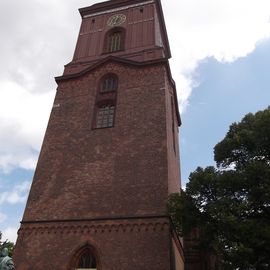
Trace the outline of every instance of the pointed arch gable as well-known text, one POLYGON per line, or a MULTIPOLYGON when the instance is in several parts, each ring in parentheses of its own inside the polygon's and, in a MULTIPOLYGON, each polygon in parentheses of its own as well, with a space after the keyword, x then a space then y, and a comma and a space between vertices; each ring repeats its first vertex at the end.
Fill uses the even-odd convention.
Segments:
POLYGON ((72 253, 69 265, 69 270, 77 270, 85 269, 85 270, 89 269, 93 269, 102 270, 99 255, 99 253, 95 247, 91 244, 87 242, 87 243, 84 244, 75 249, 72 253))
POLYGON ((169 64, 168 59, 162 59, 154 60, 143 62, 139 62, 114 56, 112 55, 108 55, 108 56, 99 61, 84 69, 79 72, 67 75, 64 75, 56 77, 55 78, 56 83, 59 84, 60 82, 75 79, 85 75, 86 74, 92 71, 101 67, 107 63, 112 62, 118 63, 129 66, 138 67, 138 68, 142 67, 158 65, 164 64, 167 71, 170 84, 173 90, 174 103, 176 108, 175 108, 177 116, 177 123, 179 127, 182 124, 178 106, 177 98, 176 87, 174 80, 172 78, 171 72, 169 64))

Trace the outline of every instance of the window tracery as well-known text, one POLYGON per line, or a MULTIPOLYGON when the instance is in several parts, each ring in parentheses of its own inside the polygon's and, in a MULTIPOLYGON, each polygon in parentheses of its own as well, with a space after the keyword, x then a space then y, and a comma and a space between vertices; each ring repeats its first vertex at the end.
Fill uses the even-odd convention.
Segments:
POLYGON ((105 38, 105 52, 110 53, 119 51, 124 49, 125 36, 125 32, 123 28, 119 27, 117 27, 108 32, 105 38))
POLYGON ((72 269, 79 270, 98 270, 96 257, 94 254, 94 249, 90 246, 87 245, 79 250, 75 256, 72 264, 73 265, 72 269))

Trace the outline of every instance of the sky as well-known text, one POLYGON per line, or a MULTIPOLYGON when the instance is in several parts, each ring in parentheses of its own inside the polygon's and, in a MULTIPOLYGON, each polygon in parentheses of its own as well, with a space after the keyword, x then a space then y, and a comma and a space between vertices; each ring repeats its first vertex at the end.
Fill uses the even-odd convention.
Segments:
MULTIPOLYGON (((231 123, 240 121, 246 113, 266 109, 270 104, 270 0, 162 0, 172 55, 170 62, 173 76, 176 81, 179 105, 183 124, 180 129, 180 143, 182 186, 186 184, 189 174, 199 166, 214 165, 213 148, 225 135, 231 123)), ((83 0, 26 0, 22 1, 8 0, 0 0, 0 52, 1 56, 0 67, 0 229, 3 233, 3 239, 16 240, 16 234, 19 227, 32 179, 56 89, 54 77, 62 74, 63 68, 72 58, 81 20, 77 9, 103 1, 83 0)))

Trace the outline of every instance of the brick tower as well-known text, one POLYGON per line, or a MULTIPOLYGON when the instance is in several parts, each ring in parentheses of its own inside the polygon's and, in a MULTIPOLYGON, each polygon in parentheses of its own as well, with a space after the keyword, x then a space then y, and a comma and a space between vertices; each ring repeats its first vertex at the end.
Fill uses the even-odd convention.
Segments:
POLYGON ((183 269, 183 254, 181 244, 176 236, 166 213, 166 204, 169 193, 179 191, 180 185, 178 139, 178 127, 180 123, 175 86, 170 71, 168 60, 171 55, 160 0, 112 0, 80 9, 82 23, 73 60, 65 66, 64 74, 56 79, 58 86, 55 99, 20 229, 14 255, 16 270, 64 270, 87 269, 110 270, 176 270, 183 269))

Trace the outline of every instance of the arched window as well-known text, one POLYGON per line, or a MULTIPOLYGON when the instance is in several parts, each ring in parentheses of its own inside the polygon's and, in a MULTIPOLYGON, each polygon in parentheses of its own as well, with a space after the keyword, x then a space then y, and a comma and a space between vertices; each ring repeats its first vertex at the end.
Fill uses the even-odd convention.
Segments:
POLYGON ((117 78, 115 76, 111 75, 104 77, 101 83, 101 86, 100 91, 103 93, 107 92, 116 91, 117 87, 117 78))
POLYGON ((98 262, 96 257, 96 253, 93 247, 89 245, 86 245, 78 250, 72 259, 70 263, 70 268, 68 269, 75 270, 99 270, 99 262, 98 262))
POLYGON ((116 32, 112 33, 109 37, 108 46, 108 52, 110 52, 119 51, 121 48, 121 32, 116 32))
POLYGON ((113 127, 114 123, 116 107, 116 101, 118 85, 118 78, 116 74, 109 73, 104 76, 101 79, 98 86, 96 99, 92 127, 93 129, 108 128, 113 127))
POLYGON ((87 269, 92 270, 97 269, 96 263, 96 259, 95 258, 89 249, 85 249, 83 253, 81 255, 77 263, 76 270, 87 269))
POLYGON ((110 53, 110 52, 114 52, 125 49, 124 48, 124 44, 125 32, 123 28, 121 28, 117 27, 108 32, 105 39, 105 52, 110 53))

